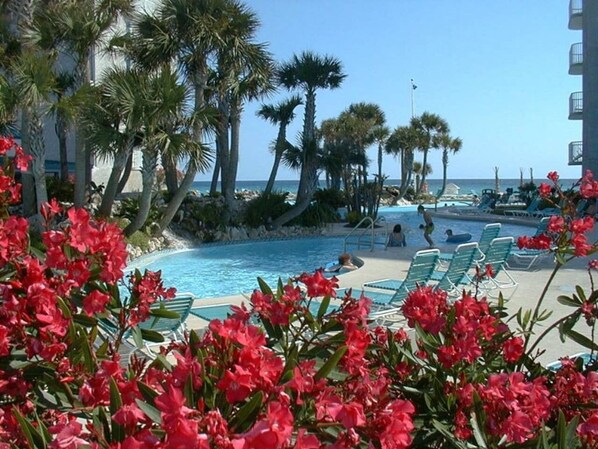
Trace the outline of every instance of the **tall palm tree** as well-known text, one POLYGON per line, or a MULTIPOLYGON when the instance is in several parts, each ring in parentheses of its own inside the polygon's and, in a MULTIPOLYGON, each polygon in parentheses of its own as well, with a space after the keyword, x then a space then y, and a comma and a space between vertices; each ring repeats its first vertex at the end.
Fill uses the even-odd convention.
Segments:
POLYGON ((147 94, 143 88, 149 82, 147 73, 119 68, 114 68, 107 72, 98 88, 97 101, 91 104, 83 122, 86 126, 88 143, 91 149, 101 158, 111 158, 113 162, 112 169, 104 190, 102 200, 99 209, 99 214, 103 216, 109 216, 128 162, 132 155, 136 139, 146 130, 147 94))
POLYGON ((295 95, 275 105, 269 104, 263 104, 256 114, 260 117, 278 126, 278 134, 273 148, 274 152, 274 160, 270 175, 266 186, 263 193, 266 195, 271 194, 282 156, 287 146, 286 131, 287 127, 295 117, 295 108, 303 103, 301 97, 295 95))
MULTIPOLYGON (((421 116, 412 118, 411 121, 411 125, 420 132, 421 138, 418 147, 423 153, 423 159, 422 166, 426 167, 428 165, 427 161, 428 153, 431 148, 435 148, 433 138, 435 134, 450 133, 448 123, 438 115, 426 112, 424 112, 421 116)), ((416 186, 416 193, 420 192, 426 180, 427 172, 422 172, 420 181, 416 186)))
POLYGON ((410 126, 402 126, 396 128, 387 139, 385 146, 386 153, 400 157, 401 177, 401 181, 399 198, 403 197, 411 182, 413 172, 414 158, 414 150, 418 147, 419 135, 416 129, 410 126))
POLYGON ((51 98, 55 91, 56 81, 53 70, 53 60, 52 56, 38 52, 33 49, 28 49, 16 60, 12 70, 15 86, 19 93, 20 103, 26 112, 28 127, 26 131, 29 151, 32 157, 32 170, 34 182, 36 199, 36 212, 40 212, 42 207, 48 200, 46 185, 45 172, 46 151, 43 133, 43 119, 49 113, 51 98))
POLYGON ((443 177, 443 181, 441 190, 437 196, 439 197, 443 195, 445 191, 447 182, 447 170, 449 158, 449 152, 455 153, 459 152, 462 147, 462 140, 459 138, 453 138, 447 133, 443 133, 435 136, 435 146, 442 149, 443 177))
POLYGON ((374 140, 378 147, 377 150, 378 173, 377 174, 379 182, 381 182, 383 176, 382 172, 382 168, 384 149, 387 140, 390 135, 390 129, 386 126, 380 125, 372 128, 372 136, 374 140))
MULTIPOLYGON (((53 28, 53 37, 60 49, 73 58, 74 64, 73 76, 75 81, 73 88, 75 92, 90 84, 91 78, 90 62, 94 52, 101 48, 107 32, 112 28, 120 17, 130 15, 133 11, 133 0, 96 1, 92 0, 65 0, 46 7, 46 17, 53 28)), ((75 168, 75 193, 74 202, 76 206, 83 206, 90 182, 91 166, 91 151, 85 148, 84 139, 84 128, 81 124, 77 124, 76 131, 75 168)))
MULTIPOLYGON (((433 172, 431 166, 428 162, 425 166, 422 162, 416 161, 414 162, 413 163, 413 172, 415 173, 416 179, 416 185, 423 185, 421 178, 433 172)), ((416 195, 420 193, 416 192, 416 195)))
MULTIPOLYGON (((242 13, 247 9, 236 0, 161 0, 153 13, 143 13, 134 24, 131 43, 130 55, 138 64, 153 67, 169 63, 177 63, 185 80, 191 85, 194 95, 192 103, 195 117, 192 129, 194 139, 197 143, 202 142, 204 135, 210 128, 212 115, 207 100, 209 78, 216 69, 212 63, 218 59, 220 49, 226 49, 231 55, 242 49, 244 43, 243 34, 239 35, 240 26, 230 22, 237 17, 248 17, 242 13)), ((197 145, 199 159, 190 158, 178 189, 171 198, 163 214, 159 224, 162 230, 169 225, 179 208, 193 182, 198 169, 206 170, 205 164, 198 163, 205 159, 205 146, 197 145)), ((248 20, 248 28, 251 29, 252 22, 248 20)))
MULTIPOLYGON (((200 145, 194 138, 192 131, 193 118, 187 110, 190 98, 190 90, 184 85, 180 83, 178 73, 165 66, 160 72, 139 78, 143 84, 137 87, 142 93, 142 115, 144 123, 141 144, 143 150, 142 173, 142 190, 139 203, 138 213, 124 231, 127 236, 142 228, 149 215, 158 159, 161 153, 178 155, 200 145)), ((201 164, 206 165, 207 161, 204 157, 201 164)))
POLYGON ((305 110, 303 131, 301 138, 302 164, 296 203, 294 208, 274 221, 273 225, 277 227, 287 222, 302 213, 307 207, 316 189, 319 160, 315 129, 316 105, 316 94, 319 89, 335 89, 339 87, 346 76, 343 72, 341 62, 336 58, 329 56, 319 56, 312 52, 306 51, 298 55, 294 55, 291 61, 282 64, 278 70, 278 79, 280 84, 289 89, 302 89, 305 96, 305 110))

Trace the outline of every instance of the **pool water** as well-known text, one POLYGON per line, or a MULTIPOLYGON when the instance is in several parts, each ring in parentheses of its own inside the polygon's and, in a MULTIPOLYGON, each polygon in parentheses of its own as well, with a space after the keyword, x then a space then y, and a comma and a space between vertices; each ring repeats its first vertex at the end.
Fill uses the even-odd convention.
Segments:
MULTIPOLYGON (((425 247, 426 243, 423 237, 423 230, 419 229, 420 224, 423 224, 423 218, 416 211, 400 212, 385 209, 378 214, 385 218, 390 233, 395 224, 400 224, 406 237, 407 246, 425 247)), ((446 230, 451 229, 454 235, 468 233, 472 235, 471 242, 479 241, 483 228, 488 223, 473 221, 451 220, 450 219, 433 217, 434 230, 431 236, 436 245, 442 247, 446 246, 450 247, 454 247, 459 243, 446 243, 446 230)), ((516 238, 522 235, 532 235, 535 231, 535 227, 502 223, 499 237, 508 236, 512 236, 516 238)))
MULTIPOLYGON (((175 286, 179 292, 191 292, 201 298, 219 297, 251 292, 258 287, 257 277, 262 277, 273 289, 280 276, 285 283, 289 277, 320 268, 337 259, 344 246, 344 237, 315 237, 298 239, 255 241, 229 244, 207 245, 194 249, 156 254, 139 259, 128 267, 157 271, 161 270, 165 286, 175 286)), ((408 246, 424 249, 427 245, 423 237, 423 232, 417 227, 424 221, 415 211, 407 212, 381 211, 387 221, 389 232, 396 223, 401 223, 406 236, 408 246)), ((445 231, 450 228, 457 234, 465 232, 472 234, 472 241, 478 241, 485 223, 434 218, 435 228, 432 236, 436 244, 443 250, 450 250, 458 245, 446 243, 445 231)), ((532 235, 535 229, 531 227, 506 224, 502 224, 500 236, 532 235)), ((383 240, 384 227, 379 232, 383 240)), ((348 247, 348 251, 352 251, 356 247, 348 247)))
POLYGON ((201 298, 219 297, 251 292, 258 287, 257 277, 261 277, 274 289, 280 276, 285 283, 290 277, 306 272, 311 272, 323 267, 329 262, 337 259, 343 248, 343 237, 318 237, 312 238, 281 240, 257 241, 229 244, 208 245, 193 249, 167 253, 140 259, 131 265, 131 268, 148 269, 154 271, 162 270, 162 276, 165 286, 175 286, 179 292, 191 292, 201 298))

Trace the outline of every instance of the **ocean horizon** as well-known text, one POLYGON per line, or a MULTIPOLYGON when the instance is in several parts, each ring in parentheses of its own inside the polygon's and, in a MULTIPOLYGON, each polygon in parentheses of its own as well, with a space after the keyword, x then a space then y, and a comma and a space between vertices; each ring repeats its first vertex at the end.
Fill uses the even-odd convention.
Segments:
MULTIPOLYGON (((483 189, 495 189, 495 179, 481 178, 479 179, 448 179, 446 184, 451 183, 459 186, 459 194, 464 195, 471 195, 475 194, 480 195, 483 189)), ((267 180, 255 180, 249 181, 245 180, 236 182, 236 191, 254 191, 258 192, 263 191, 267 183, 267 180)), ((296 193, 298 186, 299 180, 276 180, 274 184, 274 191, 296 193)), ((517 179, 499 179, 499 191, 503 192, 510 188, 515 192, 518 190, 521 181, 518 177, 517 179)), ((208 194, 210 187, 210 181, 195 181, 192 185, 192 189, 201 194, 208 194)), ((427 179, 429 193, 437 193, 442 186, 442 179, 427 179)), ((579 179, 562 179, 559 183, 566 189, 572 186, 579 179)), ((385 179, 384 186, 400 186, 400 179, 385 179)), ((534 184, 538 185, 543 182, 550 182, 546 179, 539 178, 534 180, 534 184)), ((325 181, 321 180, 319 184, 320 189, 326 187, 325 181)), ((529 182, 529 179, 524 179, 524 182, 529 182)))

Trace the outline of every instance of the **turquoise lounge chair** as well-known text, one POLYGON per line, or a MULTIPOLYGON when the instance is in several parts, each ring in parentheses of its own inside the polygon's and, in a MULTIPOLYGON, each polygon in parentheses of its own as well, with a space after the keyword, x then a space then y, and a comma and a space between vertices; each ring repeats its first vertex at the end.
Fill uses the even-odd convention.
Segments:
MULTIPOLYGON (((154 303, 149 307, 154 313, 164 315, 150 315, 148 319, 138 324, 139 329, 156 332, 162 334, 165 339, 169 338, 175 341, 181 341, 184 337, 186 326, 185 322, 188 317, 194 301, 197 298, 191 293, 181 293, 171 300, 159 301, 154 303)), ((117 332, 117 328, 114 323, 110 318, 99 319, 98 322, 103 340, 110 340, 113 335, 117 332)), ((132 331, 130 330, 123 335, 123 342, 131 348, 131 353, 138 347, 132 342, 133 336, 132 331)), ((144 339, 143 343, 147 351, 145 354, 147 356, 152 354, 151 347, 157 345, 165 343, 155 343, 144 339)))
MULTIPOLYGON (((484 226, 480 239, 477 243, 478 247, 478 254, 475 258, 479 261, 483 260, 485 254, 490 244, 494 238, 498 237, 501 229, 501 223, 491 223, 484 226)), ((441 263, 447 262, 451 260, 454 253, 440 253, 440 259, 441 263)))
MULTIPOLYGON (((519 249, 514 246, 510 252, 510 259, 517 265, 519 269, 529 270, 538 261, 543 257, 550 254, 550 250, 524 249, 519 249)), ((538 236, 545 232, 546 232, 550 217, 543 217, 538 223, 534 236, 538 236)))
POLYGON ((503 237, 493 239, 486 253, 486 256, 480 265, 482 270, 489 265, 492 267, 493 277, 486 277, 481 280, 480 286, 486 290, 490 290, 496 288, 502 289, 504 288, 515 287, 519 284, 509 273, 507 269, 507 260, 510 255, 514 240, 513 237, 503 237), (507 281, 501 281, 498 277, 504 277, 507 281))
POLYGON ((437 264, 440 253, 438 249, 429 249, 416 252, 412 260, 408 272, 404 280, 396 279, 386 279, 364 283, 364 287, 367 287, 394 291, 391 295, 381 293, 371 292, 364 292, 364 294, 378 304, 386 304, 399 301, 405 298, 409 292, 420 286, 427 284, 437 264))
POLYGON ((450 259, 450 263, 446 271, 435 271, 432 275, 430 280, 438 282, 434 285, 434 289, 441 289, 445 291, 450 295, 455 296, 460 294, 461 290, 460 286, 470 284, 472 280, 468 273, 471 269, 475 267, 480 253, 478 243, 473 242, 462 244, 457 246, 450 259))

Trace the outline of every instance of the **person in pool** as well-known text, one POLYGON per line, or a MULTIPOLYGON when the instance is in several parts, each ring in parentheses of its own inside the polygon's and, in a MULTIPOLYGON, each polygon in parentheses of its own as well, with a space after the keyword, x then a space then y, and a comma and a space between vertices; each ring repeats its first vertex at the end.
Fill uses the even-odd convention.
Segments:
POLYGON ((434 248, 434 243, 431 237, 431 233, 432 233, 434 229, 434 225, 430 214, 421 203, 417 209, 418 214, 423 214, 424 224, 420 225, 420 229, 424 229, 424 237, 428 244, 430 248, 434 248))
POLYGON ((333 272, 352 271, 357 269, 358 267, 353 264, 352 257, 349 253, 344 253, 338 256, 338 264, 326 269, 327 272, 333 272))
POLYGON ((387 247, 402 247, 406 246, 406 240, 405 235, 402 231, 402 228, 400 224, 396 224, 393 228, 392 232, 388 237, 387 247))

